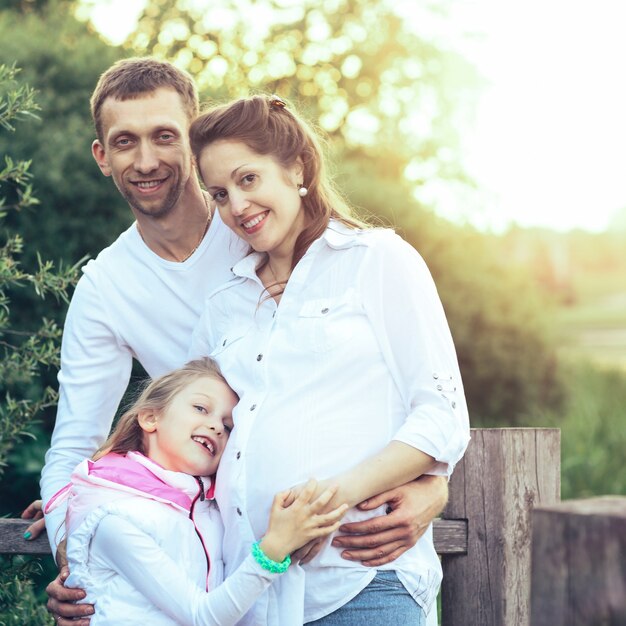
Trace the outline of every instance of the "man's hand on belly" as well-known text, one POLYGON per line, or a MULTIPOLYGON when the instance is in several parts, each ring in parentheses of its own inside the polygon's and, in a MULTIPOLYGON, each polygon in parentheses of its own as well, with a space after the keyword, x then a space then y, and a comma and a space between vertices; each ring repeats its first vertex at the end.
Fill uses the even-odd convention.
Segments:
MULTIPOLYGON (((414 546, 433 520, 443 509, 447 501, 448 490, 446 477, 425 475, 416 480, 373 497, 358 505, 359 510, 372 510, 384 504, 388 505, 388 515, 378 516, 366 521, 343 524, 339 530, 344 535, 336 536, 332 542, 333 546, 343 548, 342 557, 349 560, 360 561, 365 565, 375 567, 391 562, 407 550, 414 546)), ((308 562, 319 551, 319 546, 314 555, 305 554, 308 562)))

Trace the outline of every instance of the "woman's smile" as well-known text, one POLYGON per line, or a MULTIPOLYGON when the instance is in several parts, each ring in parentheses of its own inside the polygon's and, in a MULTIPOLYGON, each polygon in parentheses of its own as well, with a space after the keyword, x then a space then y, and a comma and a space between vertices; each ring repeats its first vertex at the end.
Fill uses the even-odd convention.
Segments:
POLYGON ((246 221, 241 222, 241 225, 248 235, 253 234, 257 232, 261 229, 266 217, 269 215, 269 210, 264 212, 256 215, 251 218, 246 219, 246 221))

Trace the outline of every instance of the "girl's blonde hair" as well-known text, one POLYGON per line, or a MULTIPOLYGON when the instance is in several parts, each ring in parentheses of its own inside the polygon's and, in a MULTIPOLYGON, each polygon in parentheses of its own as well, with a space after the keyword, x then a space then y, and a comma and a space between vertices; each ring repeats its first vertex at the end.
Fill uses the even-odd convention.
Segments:
POLYGON ((130 451, 138 451, 146 455, 145 434, 138 421, 139 412, 143 410, 150 410, 160 413, 166 410, 176 395, 189 384, 202 377, 209 377, 222 381, 227 384, 216 362, 208 356, 189 362, 180 368, 153 380, 148 379, 135 402, 119 419, 114 429, 104 444, 95 454, 93 458, 95 460, 111 452, 120 454, 124 454, 130 451))

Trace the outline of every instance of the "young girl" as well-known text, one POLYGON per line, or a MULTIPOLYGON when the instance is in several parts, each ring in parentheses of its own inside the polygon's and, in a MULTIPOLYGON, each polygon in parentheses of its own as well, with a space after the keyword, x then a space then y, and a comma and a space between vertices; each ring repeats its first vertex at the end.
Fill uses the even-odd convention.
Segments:
POLYGON ((265 589, 290 565, 289 553, 315 538, 325 536, 336 530, 347 507, 342 505, 325 514, 320 514, 336 492, 332 488, 313 499, 317 486, 314 480, 295 499, 286 491, 275 496, 267 531, 233 575, 222 584, 222 522, 213 500, 213 478, 233 425, 231 413, 238 400, 213 361, 203 357, 149 383, 133 407, 121 417, 111 436, 93 459, 82 462, 73 473, 71 483, 51 500, 49 507, 69 495, 67 519, 67 556, 71 574, 65 585, 84 588, 88 595, 82 602, 96 604, 90 625, 113 624, 187 625, 223 625, 237 622, 265 589))

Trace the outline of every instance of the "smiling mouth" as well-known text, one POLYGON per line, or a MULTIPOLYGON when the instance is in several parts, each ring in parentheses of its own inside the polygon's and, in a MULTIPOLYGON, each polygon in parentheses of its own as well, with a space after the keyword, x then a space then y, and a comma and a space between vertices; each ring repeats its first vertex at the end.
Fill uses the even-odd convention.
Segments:
POLYGON ((269 213, 269 211, 268 211, 256 216, 245 222, 242 222, 241 225, 246 231, 252 230, 265 220, 269 213))
POLYGON ((146 181, 131 181, 131 183, 141 191, 150 191, 157 188, 165 182, 167 178, 154 180, 146 181))
POLYGON ((192 440, 198 443, 208 450, 211 455, 214 456, 216 452, 215 444, 208 438, 203 436, 192 436, 192 440))

